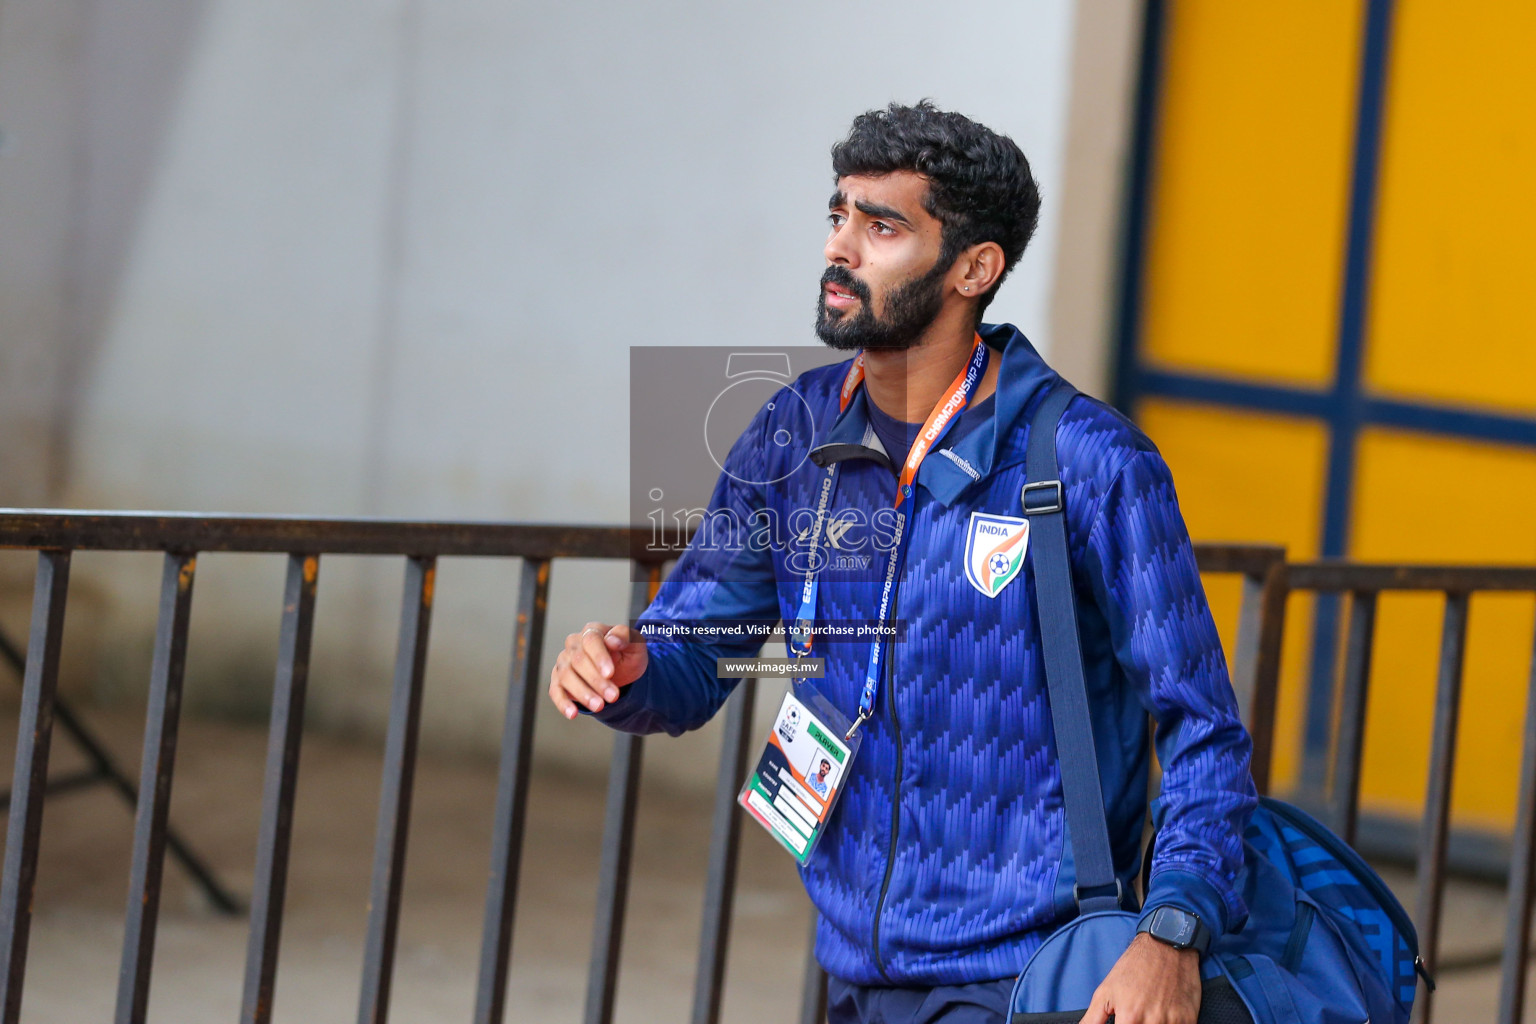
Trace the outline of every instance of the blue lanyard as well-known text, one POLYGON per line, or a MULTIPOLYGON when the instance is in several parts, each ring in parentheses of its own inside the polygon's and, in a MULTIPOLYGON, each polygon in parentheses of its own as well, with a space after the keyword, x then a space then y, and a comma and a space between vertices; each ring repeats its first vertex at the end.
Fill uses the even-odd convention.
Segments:
MULTIPOLYGON (((883 628, 889 617, 897 579, 904 560, 909 534, 907 527, 913 501, 915 478, 922 461, 957 422, 961 411, 968 406, 986 371, 989 359, 988 347, 976 335, 967 365, 957 376, 946 396, 937 404, 910 449, 900 471, 894 503, 896 515, 895 534, 887 564, 876 620, 883 628)), ((811 533, 806 576, 802 586, 798 612, 785 640, 791 656, 804 657, 811 653, 820 564, 819 545, 832 497, 836 490, 838 463, 829 464, 818 494, 816 514, 811 533)), ((873 715, 879 687, 885 644, 884 637, 877 636, 870 646, 864 685, 860 696, 858 717, 845 737, 850 740, 861 725, 873 715)), ((863 353, 855 359, 843 386, 842 401, 844 409, 863 378, 863 353)))

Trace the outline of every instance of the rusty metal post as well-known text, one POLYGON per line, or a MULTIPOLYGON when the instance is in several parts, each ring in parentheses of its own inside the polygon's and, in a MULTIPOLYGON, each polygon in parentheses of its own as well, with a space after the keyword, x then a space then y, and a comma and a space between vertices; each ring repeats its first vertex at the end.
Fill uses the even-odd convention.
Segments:
POLYGON ((744 678, 728 704, 712 814, 712 831, 691 1024, 718 1024, 721 1006, 738 865, 742 817, 736 799, 747 774, 752 751, 749 734, 755 711, 757 679, 744 678))
MULTIPOLYGON (((584 1016, 584 1024, 611 1024, 617 989, 618 972, 631 871, 643 749, 643 737, 619 732, 615 738, 609 776, 602 853, 599 872, 597 916, 590 959, 584 1016)), ((661 581, 660 565, 644 566, 645 575, 633 584, 630 605, 630 620, 638 618, 654 596, 661 581)))
POLYGON ((421 703, 434 594, 436 559, 428 555, 408 558, 391 704, 386 741, 365 947, 359 1024, 386 1024, 407 848, 411 799, 415 768, 421 703))
POLYGON ((164 559, 158 627, 152 664, 139 784, 125 933, 115 1012, 115 1024, 142 1024, 146 1017, 159 908, 169 807, 173 778, 196 560, 193 553, 171 552, 164 559))
MULTIPOLYGON (((1446 597, 1433 724, 1432 739, 1418 861, 1416 928, 1420 944, 1420 955, 1431 973, 1436 969, 1450 811, 1451 793, 1469 614, 1469 595, 1465 592, 1451 592, 1446 597)), ((1421 983, 1419 995, 1414 1007, 1414 1019, 1422 1024, 1429 1024, 1433 1006, 1433 992, 1421 983)))
POLYGON ((493 831, 491 867, 485 909, 474 1021, 478 1024, 502 1024, 506 983, 511 957, 513 932, 524 838, 536 702, 542 690, 538 683, 546 628, 550 566, 549 560, 527 559, 523 561, 510 679, 503 731, 493 831))
POLYGON ((1332 783, 1332 803, 1337 831, 1347 844, 1353 845, 1357 826, 1360 776, 1367 701, 1372 659, 1377 600, 1375 591, 1354 590, 1352 594, 1342 702, 1337 731, 1332 783))
POLYGON ((39 553, 20 715, 3 873, 0 877, 0 997, 0 1019, 6 1024, 17 1024, 20 1017, 43 808, 71 558, 69 551, 44 551, 39 553))
POLYGON ((319 555, 291 554, 288 560, 278 659, 269 724, 268 743, 245 976, 240 1015, 241 1024, 266 1024, 270 1021, 281 932, 307 688, 311 640, 318 581, 319 555))

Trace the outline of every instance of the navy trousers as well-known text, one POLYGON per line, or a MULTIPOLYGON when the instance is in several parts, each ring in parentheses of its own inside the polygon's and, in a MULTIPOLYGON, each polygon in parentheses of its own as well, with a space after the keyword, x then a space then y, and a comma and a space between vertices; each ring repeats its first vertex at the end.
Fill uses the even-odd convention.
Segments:
POLYGON ((931 988, 897 988, 854 985, 830 976, 828 984, 828 1024, 1004 1024, 1008 1020, 1009 1002, 1015 979, 931 988))

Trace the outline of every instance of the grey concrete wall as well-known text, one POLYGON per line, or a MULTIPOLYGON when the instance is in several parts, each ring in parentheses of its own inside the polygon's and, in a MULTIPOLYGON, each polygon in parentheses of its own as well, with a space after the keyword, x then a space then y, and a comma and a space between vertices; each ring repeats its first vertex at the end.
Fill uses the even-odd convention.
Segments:
POLYGON ((66 270, 76 139, 82 19, 79 5, 13 1, 0 8, 0 479, 4 504, 42 504, 47 501, 53 466, 54 437, 60 369, 58 347, 66 331, 66 270))
MULTIPOLYGON (((0 329, 5 337, 0 438, 22 454, 0 466, 1 503, 613 523, 626 517, 627 348, 642 344, 806 344, 820 266, 830 145, 860 109, 927 96, 1011 134, 1032 158, 1046 201, 1040 234, 992 309, 1051 349, 1073 46, 1071 0, 990 0, 961 9, 915 2, 730 4, 581 2, 520 6, 492 0, 164 0, 4 0, 0 31, 0 329)), ((427 706, 427 743, 485 752, 498 734, 509 650, 515 566, 453 562, 442 569, 427 706)), ((201 561, 187 697, 193 709, 255 716, 266 707, 279 608, 281 560, 226 556, 201 561)), ((400 566, 331 558, 322 565, 314 712, 318 725, 372 736, 384 718, 400 566)), ((81 556, 75 574, 99 648, 80 669, 100 697, 131 700, 144 686, 158 567, 150 557, 81 556)), ((581 564, 556 573, 551 617, 558 633, 624 612, 623 571, 581 564)), ((598 728, 547 722, 540 754, 590 762, 608 746, 598 728)), ((7 555, 13 580, 28 567, 7 555)))
POLYGON ((1112 384, 1116 301, 1128 167, 1133 130, 1135 84, 1145 6, 1143 0, 1078 0, 1075 11, 1069 115, 1064 151, 1060 216, 1066 228, 1059 236, 1050 301, 1050 332, 1055 366, 1083 390, 1107 398, 1112 384))
POLYGON ((157 171, 161 146, 200 22, 205 0, 164 0, 142 5, 93 0, 7 0, 0 8, 0 339, 0 483, 6 504, 42 504, 58 500, 68 479, 81 376, 106 339, 111 300, 126 266, 147 189, 157 171))

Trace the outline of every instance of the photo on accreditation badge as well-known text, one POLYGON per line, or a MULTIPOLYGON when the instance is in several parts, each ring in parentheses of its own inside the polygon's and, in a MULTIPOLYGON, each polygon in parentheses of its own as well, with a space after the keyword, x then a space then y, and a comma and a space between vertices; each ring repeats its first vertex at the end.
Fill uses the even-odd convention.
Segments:
POLYGON ((807 858, 835 799, 840 781, 849 759, 851 750, 837 735, 835 730, 792 694, 786 694, 757 765, 740 794, 739 802, 801 862, 807 858))

